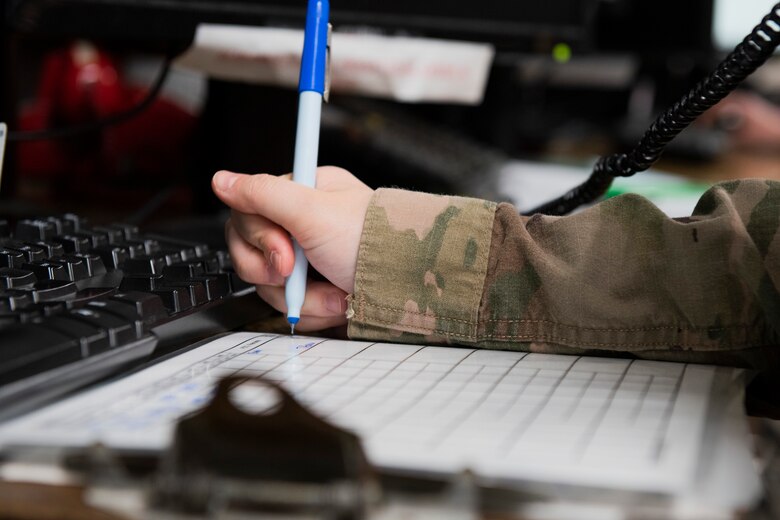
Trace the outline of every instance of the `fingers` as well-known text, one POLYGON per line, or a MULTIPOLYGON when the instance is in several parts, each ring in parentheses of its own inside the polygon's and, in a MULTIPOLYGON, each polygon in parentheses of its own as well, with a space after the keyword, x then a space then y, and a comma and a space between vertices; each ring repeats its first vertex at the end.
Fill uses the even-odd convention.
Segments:
POLYGON ((313 201, 315 190, 293 182, 288 179, 265 174, 252 175, 240 174, 225 171, 221 171, 216 173, 212 180, 212 188, 214 192, 222 201, 233 209, 246 214, 255 214, 263 216, 291 231, 295 231, 308 215, 310 205, 313 201))
MULTIPOLYGON (((301 311, 301 318, 296 330, 306 331, 337 326, 346 323, 346 293, 328 282, 313 281, 309 280, 307 286, 305 299, 301 311)), ((257 289, 258 294, 273 307, 283 313, 287 311, 284 288, 265 285, 259 285, 257 289)))
POLYGON ((234 269, 241 279, 256 285, 269 285, 280 286, 284 284, 284 278, 276 268, 269 263, 262 251, 245 241, 233 225, 232 220, 228 220, 226 224, 226 238, 234 269))
POLYGON ((286 277, 291 274, 294 263, 294 251, 289 235, 284 229, 262 216, 246 214, 233 210, 229 221, 234 229, 246 243, 260 250, 265 257, 266 262, 282 276, 286 277))

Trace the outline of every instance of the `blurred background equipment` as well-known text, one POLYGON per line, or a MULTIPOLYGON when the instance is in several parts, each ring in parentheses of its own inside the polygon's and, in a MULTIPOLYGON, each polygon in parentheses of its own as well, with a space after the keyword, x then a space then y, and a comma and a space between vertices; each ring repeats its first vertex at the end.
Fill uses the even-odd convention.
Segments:
MULTIPOLYGON (((745 4, 736 0, 707 0, 642 2, 637 0, 553 0, 542 3, 490 1, 468 2, 403 2, 381 5, 369 0, 345 0, 333 9, 333 25, 339 33, 432 38, 487 43, 496 50, 482 102, 472 106, 450 103, 401 103, 334 91, 324 114, 321 163, 345 166, 372 186, 389 185, 506 200, 506 176, 495 174, 507 160, 520 159, 576 165, 585 177, 594 157, 630 147, 656 115, 711 70, 723 55, 731 33, 744 35, 761 17, 757 14, 736 29, 729 13, 745 4)), ((3 25, 0 94, 0 119, 10 122, 10 130, 61 130, 88 123, 101 129, 66 139, 11 143, 1 198, 22 214, 36 209, 70 210, 75 202, 83 215, 104 211, 109 219, 130 215, 150 222, 184 216, 209 216, 223 208, 209 190, 210 176, 219 169, 284 173, 291 169, 296 99, 294 89, 218 80, 172 68, 158 94, 153 85, 165 69, 166 57, 178 56, 191 45, 200 23, 301 29, 305 5, 275 0, 238 0, 229 3, 201 0, 97 1, 6 0, 2 3, 3 25), (146 98, 153 98, 134 118, 102 127, 100 122, 140 107, 146 98), (55 76, 66 85, 53 95, 47 86, 55 76)), ((734 122, 745 122, 735 112, 689 129, 671 144, 664 157, 685 173, 707 164, 702 180, 707 181, 710 165, 732 147, 734 122)), ((760 84, 771 88, 771 65, 761 70, 760 84)), ((755 2, 743 9, 763 13, 771 3, 755 2)))

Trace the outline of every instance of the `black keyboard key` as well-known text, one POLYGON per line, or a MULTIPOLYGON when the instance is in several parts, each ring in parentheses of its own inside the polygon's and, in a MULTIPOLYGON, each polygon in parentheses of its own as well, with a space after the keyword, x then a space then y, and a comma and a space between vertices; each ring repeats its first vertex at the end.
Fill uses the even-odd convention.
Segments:
POLYGON ((130 245, 140 246, 143 250, 145 255, 153 255, 160 251, 161 247, 158 241, 152 239, 142 238, 126 239, 126 243, 130 245))
POLYGON ((229 275, 230 284, 231 292, 238 292, 253 286, 253 285, 249 283, 242 280, 234 270, 232 267, 228 267, 223 270, 229 275))
POLYGON ((167 264, 165 257, 161 256, 140 255, 135 257, 126 259, 121 268, 126 274, 133 274, 137 275, 144 274, 162 274, 163 269, 167 264))
POLYGON ((87 264, 84 259, 74 255, 66 255, 64 256, 51 259, 51 263, 56 263, 61 265, 66 269, 67 275, 67 279, 71 281, 78 281, 86 279, 90 276, 87 264))
POLYGON ((3 346, 0 350, 0 384, 6 384, 75 362, 83 358, 81 345, 77 340, 59 331, 40 324, 28 324, 13 326, 3 330, 3 346))
POLYGON ((19 252, 23 254, 26 261, 28 262, 44 260, 48 257, 48 251, 43 248, 45 247, 35 244, 30 244, 17 241, 10 241, 4 244, 5 247, 19 252))
POLYGON ((129 291, 127 292, 121 292, 111 297, 109 301, 116 302, 120 304, 129 306, 134 309, 137 315, 140 316, 144 323, 151 326, 168 318, 169 313, 161 297, 155 294, 139 292, 129 291))
POLYGON ((99 300, 91 302, 87 305, 88 308, 111 314, 122 318, 126 321, 134 326, 136 337, 140 338, 152 327, 148 324, 144 323, 142 317, 134 306, 114 300, 99 300))
POLYGON ((162 299, 163 303, 170 313, 174 314, 191 309, 193 306, 192 298, 188 287, 163 287, 154 291, 154 293, 162 299))
POLYGON ((129 259, 129 253, 127 249, 123 247, 110 245, 102 247, 91 249, 89 253, 98 255, 107 269, 114 270, 120 269, 121 266, 128 257, 129 259))
POLYGON ((126 251, 129 258, 134 258, 144 256, 148 255, 147 254, 145 249, 143 243, 125 241, 114 245, 122 248, 126 251))
POLYGON ((57 217, 53 216, 49 216, 42 219, 52 224, 55 230, 55 234, 58 235, 65 233, 73 232, 72 225, 71 221, 66 221, 66 225, 63 225, 63 220, 57 217))
POLYGON ((52 241, 62 245, 66 252, 71 253, 85 252, 90 249, 92 245, 89 238, 78 234, 73 234, 69 235, 61 235, 52 237, 52 241))
POLYGON ((25 219, 17 222, 14 235, 17 240, 28 241, 48 240, 56 235, 56 229, 53 224, 43 219, 25 219))
POLYGON ((50 261, 37 261, 23 264, 22 268, 33 272, 41 280, 61 280, 70 281, 69 274, 67 267, 59 263, 50 261))
POLYGON ((0 268, 0 288, 6 289, 10 289, 33 285, 37 280, 37 278, 33 272, 27 270, 3 267, 4 268, 0 268))
POLYGON ((225 273, 218 273, 220 274, 206 275, 192 278, 190 281, 202 283, 205 287, 208 300, 213 301, 225 297, 230 294, 230 284, 229 275, 225 273))
POLYGON ((176 280, 174 281, 188 280, 205 274, 203 262, 178 262, 164 267, 162 272, 166 280, 176 280))
POLYGON ((68 225, 66 233, 71 232, 79 232, 83 229, 87 227, 88 223, 87 220, 77 215, 70 213, 65 213, 60 218, 63 222, 64 226, 68 225))
MULTIPOLYGON (((118 243, 124 241, 126 237, 121 228, 110 226, 96 226, 90 231, 103 234, 107 238, 109 245, 118 243)), ((137 234, 137 227, 136 232, 137 234)))
POLYGON ((12 289, 8 290, 0 290, 0 312, 8 313, 25 307, 33 303, 34 301, 33 297, 30 291, 26 291, 12 289))
POLYGON ((130 343, 141 337, 136 335, 136 329, 135 324, 112 314, 103 312, 93 308, 81 308, 71 312, 69 316, 71 318, 83 321, 96 327, 105 330, 108 334, 109 342, 111 347, 117 347, 127 343, 130 343))
POLYGON ((76 319, 68 315, 60 315, 48 319, 45 324, 47 328, 53 329, 79 342, 84 357, 94 355, 108 350, 111 346, 108 332, 100 327, 85 321, 76 319))
POLYGON ((166 282, 165 287, 170 287, 183 288, 187 290, 189 294, 190 301, 193 307, 205 304, 209 301, 206 289, 203 283, 196 281, 178 281, 174 282, 166 282))
POLYGON ((74 235, 88 240, 91 248, 96 247, 109 246, 109 239, 107 234, 97 231, 89 229, 76 234, 74 235))
POLYGON ((75 283, 65 280, 39 280, 31 289, 32 296, 36 302, 58 301, 64 301, 72 298, 77 294, 78 289, 75 283))
POLYGON ((222 269, 218 258, 216 254, 210 254, 198 259, 202 263, 204 267, 205 273, 212 274, 219 273, 222 269))
POLYGON ((64 247, 59 243, 48 241, 37 241, 39 242, 30 243, 30 245, 34 245, 39 246, 43 248, 47 258, 50 258, 64 255, 65 251, 64 247))
POLYGON ((129 275, 125 275, 120 284, 120 291, 126 292, 130 291, 151 292, 163 285, 163 275, 159 274, 146 274, 136 275, 133 274, 129 275))
POLYGON ((78 290, 78 292, 67 299, 66 303, 68 308, 77 308, 82 307, 92 302, 105 300, 118 291, 115 287, 92 287, 78 290))
POLYGON ((0 247, 0 267, 17 268, 21 268, 22 266, 27 260, 22 252, 17 250, 4 247, 0 247))
POLYGON ((44 302, 33 303, 23 308, 22 310, 28 312, 35 312, 38 316, 43 318, 53 316, 64 313, 67 309, 66 303, 62 301, 42 301, 44 302))
POLYGON ((107 270, 101 257, 94 253, 73 253, 65 256, 65 258, 77 259, 84 263, 89 277, 99 276, 107 273, 107 270))
POLYGON ((120 241, 129 241, 138 239, 139 235, 139 228, 136 226, 131 224, 115 223, 106 227, 110 229, 116 230, 122 233, 123 239, 120 241))
POLYGON ((205 256, 210 252, 210 247, 206 244, 183 240, 173 238, 154 234, 149 234, 148 237, 156 240, 160 243, 162 247, 170 249, 177 249, 182 253, 183 259, 186 261, 205 256))

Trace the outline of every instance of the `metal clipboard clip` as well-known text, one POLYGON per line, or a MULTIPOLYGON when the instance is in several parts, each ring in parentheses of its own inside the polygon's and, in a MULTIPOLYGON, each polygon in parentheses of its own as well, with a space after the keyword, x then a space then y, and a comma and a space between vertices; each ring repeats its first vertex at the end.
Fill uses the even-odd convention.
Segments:
POLYGON ((281 515, 304 515, 308 518, 364 518, 369 507, 379 501, 379 484, 356 435, 332 425, 307 411, 283 388, 260 378, 233 376, 219 382, 212 401, 204 408, 182 419, 176 427, 172 447, 162 456, 151 496, 153 508, 194 514, 219 511, 248 513, 273 510, 281 515), (247 409, 249 403, 265 405, 265 410, 247 409))

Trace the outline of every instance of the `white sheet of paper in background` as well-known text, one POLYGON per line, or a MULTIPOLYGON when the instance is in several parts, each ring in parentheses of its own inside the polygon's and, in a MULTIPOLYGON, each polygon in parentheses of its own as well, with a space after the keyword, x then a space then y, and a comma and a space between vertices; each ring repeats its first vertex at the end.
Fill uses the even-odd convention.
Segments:
MULTIPOLYGON (((408 102, 437 102, 479 104, 482 100, 495 49, 489 44, 409 37, 333 32, 331 43, 331 92, 357 94, 408 102)), ((262 27, 203 24, 198 27, 192 47, 177 60, 175 65, 200 71, 215 78, 296 88, 298 82, 303 36, 303 30, 262 27)))

